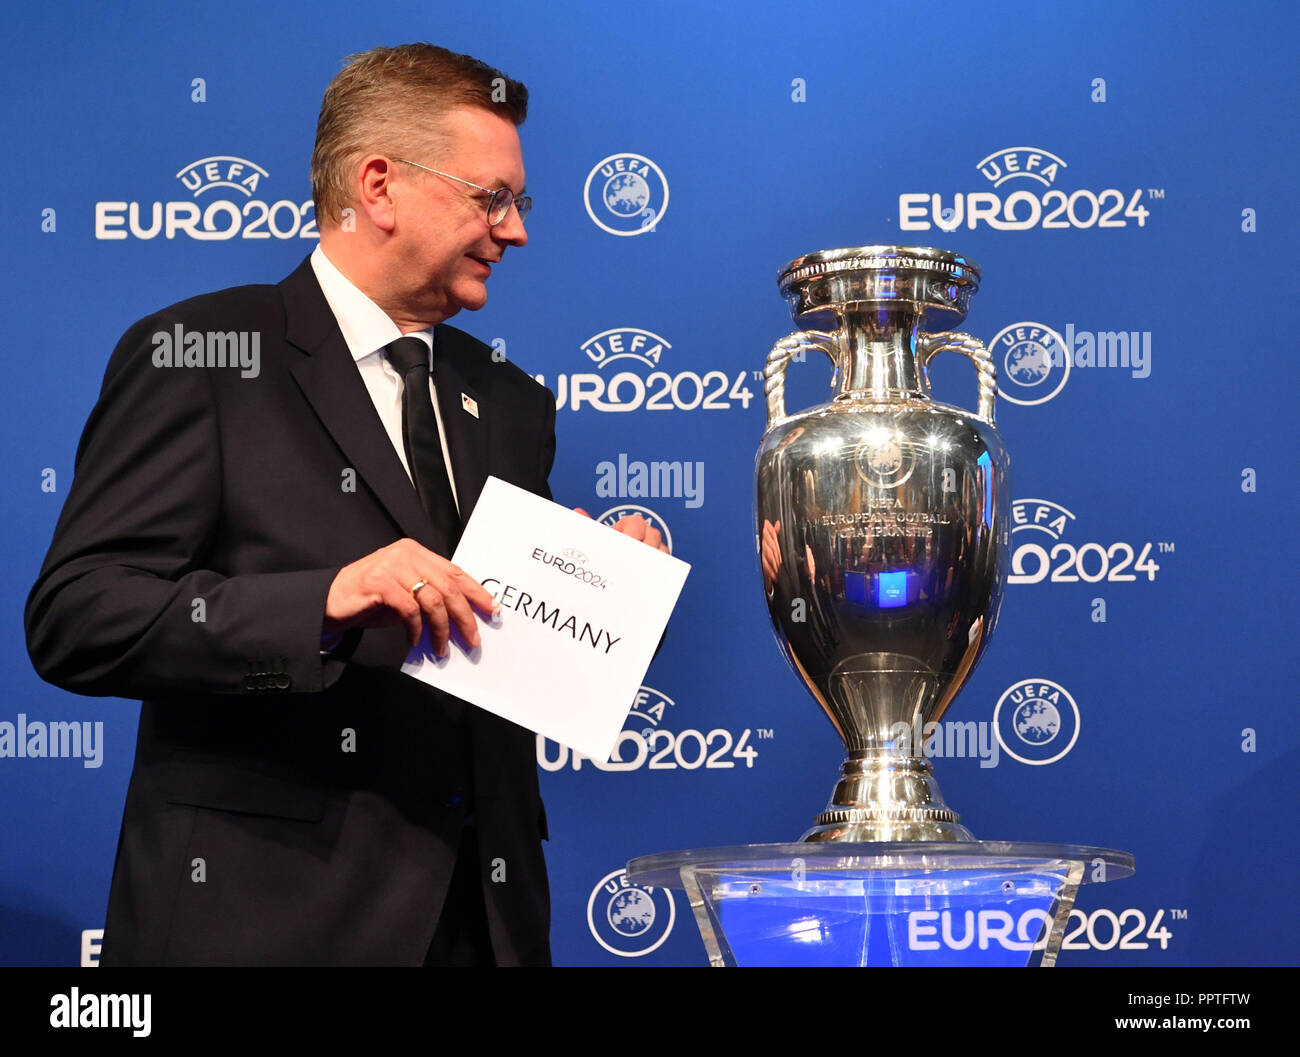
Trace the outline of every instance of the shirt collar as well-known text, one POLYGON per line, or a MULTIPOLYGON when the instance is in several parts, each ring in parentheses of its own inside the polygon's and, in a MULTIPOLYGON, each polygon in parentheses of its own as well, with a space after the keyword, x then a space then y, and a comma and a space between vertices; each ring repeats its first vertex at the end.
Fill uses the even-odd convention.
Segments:
MULTIPOLYGON (((383 310, 344 275, 326 256, 319 244, 310 256, 311 264, 324 296, 337 322, 354 360, 358 361, 380 350, 403 335, 399 328, 383 310)), ((432 350, 433 340, 431 328, 406 335, 420 338, 432 350)))

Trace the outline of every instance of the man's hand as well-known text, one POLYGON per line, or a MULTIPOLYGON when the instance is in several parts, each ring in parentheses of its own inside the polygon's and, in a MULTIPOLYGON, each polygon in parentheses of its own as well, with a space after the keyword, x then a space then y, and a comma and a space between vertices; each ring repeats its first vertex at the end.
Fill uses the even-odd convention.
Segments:
MULTIPOLYGON (((665 553, 671 553, 669 547, 664 543, 662 535, 658 529, 652 527, 639 515, 631 515, 622 518, 610 527, 616 531, 627 535, 632 538, 643 542, 665 553)), ((582 508, 574 508, 576 513, 588 518, 592 516, 582 508)))
POLYGON ((328 634, 352 628, 376 628, 405 623, 412 648, 419 642, 424 621, 429 623, 435 655, 445 658, 449 652, 450 625, 453 620, 472 649, 481 643, 473 608, 490 618, 495 606, 491 593, 457 566, 407 537, 374 552, 341 569, 329 588, 322 631, 328 634), (412 589, 423 582, 413 594, 412 589))

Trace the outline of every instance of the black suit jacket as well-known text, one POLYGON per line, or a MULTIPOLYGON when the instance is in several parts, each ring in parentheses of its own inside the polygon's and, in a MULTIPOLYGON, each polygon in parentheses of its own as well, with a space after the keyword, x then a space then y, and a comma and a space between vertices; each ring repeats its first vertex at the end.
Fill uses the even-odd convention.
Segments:
MULTIPOLYGON (((541 841, 547 832, 531 733, 399 673, 407 649, 404 627, 350 632, 333 656, 319 654, 327 589, 342 566, 405 536, 432 548, 433 530, 376 412, 308 260, 278 286, 245 286, 184 301, 134 325, 118 345, 78 448, 75 478, 25 614, 29 652, 40 676, 74 693, 142 698, 138 739, 108 905, 101 964, 420 964, 438 921, 472 791, 492 941, 500 964, 548 962, 549 898, 541 841), (155 367, 153 335, 180 324, 187 331, 259 334, 260 373, 246 379, 236 367, 155 367)), ((463 518, 467 519, 489 474, 546 497, 554 451, 555 400, 545 388, 463 332, 440 324, 435 331, 435 379, 463 518), (462 408, 462 393, 477 402, 478 418, 462 408)))

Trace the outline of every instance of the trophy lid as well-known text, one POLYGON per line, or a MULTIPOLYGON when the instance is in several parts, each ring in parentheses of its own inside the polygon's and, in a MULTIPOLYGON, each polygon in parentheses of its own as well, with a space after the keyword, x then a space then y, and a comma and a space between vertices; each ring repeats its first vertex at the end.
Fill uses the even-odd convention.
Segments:
POLYGON ((975 263, 963 255, 934 248, 885 245, 872 245, 818 251, 796 258, 782 269, 777 280, 781 294, 787 301, 797 323, 807 324, 806 316, 848 305, 880 307, 910 305, 923 316, 922 329, 928 331, 952 329, 966 317, 971 295, 979 288, 980 270, 975 263))

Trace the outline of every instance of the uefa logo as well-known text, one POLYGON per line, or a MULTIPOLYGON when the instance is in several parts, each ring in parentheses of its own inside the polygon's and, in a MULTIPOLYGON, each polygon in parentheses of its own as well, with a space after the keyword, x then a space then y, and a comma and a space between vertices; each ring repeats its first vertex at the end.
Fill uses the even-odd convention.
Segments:
POLYGON ((267 170, 251 161, 237 156, 212 156, 200 159, 185 166, 174 176, 197 198, 206 192, 218 188, 228 189, 241 194, 246 198, 251 198, 261 180, 270 178, 267 170))
POLYGON ((602 524, 612 526, 624 518, 633 515, 639 515, 647 522, 648 526, 657 529, 660 533, 664 543, 668 548, 670 554, 673 550, 673 544, 670 530, 662 517, 652 510, 643 506, 632 504, 623 504, 606 510, 595 519, 602 524))
POLYGON ((998 742, 1007 754, 1020 762, 1034 766, 1050 764, 1062 758, 1073 748, 1078 736, 1080 725, 1079 710, 1073 698, 1062 686, 1046 679, 1034 678, 1019 681, 1005 691, 995 707, 993 723, 998 742))
POLYGON ((1014 147, 994 152, 977 163, 976 167, 996 188, 1010 180, 1020 178, 1032 180, 1046 187, 1052 186, 1061 168, 1067 168, 1067 163, 1060 157, 1042 148, 1024 147, 1014 147))
POLYGON ((589 173, 584 186, 584 204, 591 219, 604 231, 617 236, 633 236, 652 231, 666 212, 669 196, 668 183, 662 171, 653 161, 638 154, 620 153, 603 158, 589 173))
POLYGON ((998 369, 998 389, 1001 396, 1015 404, 1029 406, 1045 403, 1055 397, 1064 388, 1070 373, 1071 359, 1063 339, 1056 331, 1040 323, 1024 321, 1002 328, 988 347, 998 369))
POLYGON ((647 955, 661 946, 671 932, 675 919, 675 903, 669 890, 635 884, 629 881, 624 870, 620 869, 608 874, 595 886, 588 901, 587 918, 590 931, 602 948, 617 956, 631 958, 647 955))
POLYGON ((914 458, 910 448, 904 449, 897 434, 886 429, 869 432, 858 448, 855 454, 857 472, 867 483, 883 488, 897 488, 908 480, 914 468, 914 458))

